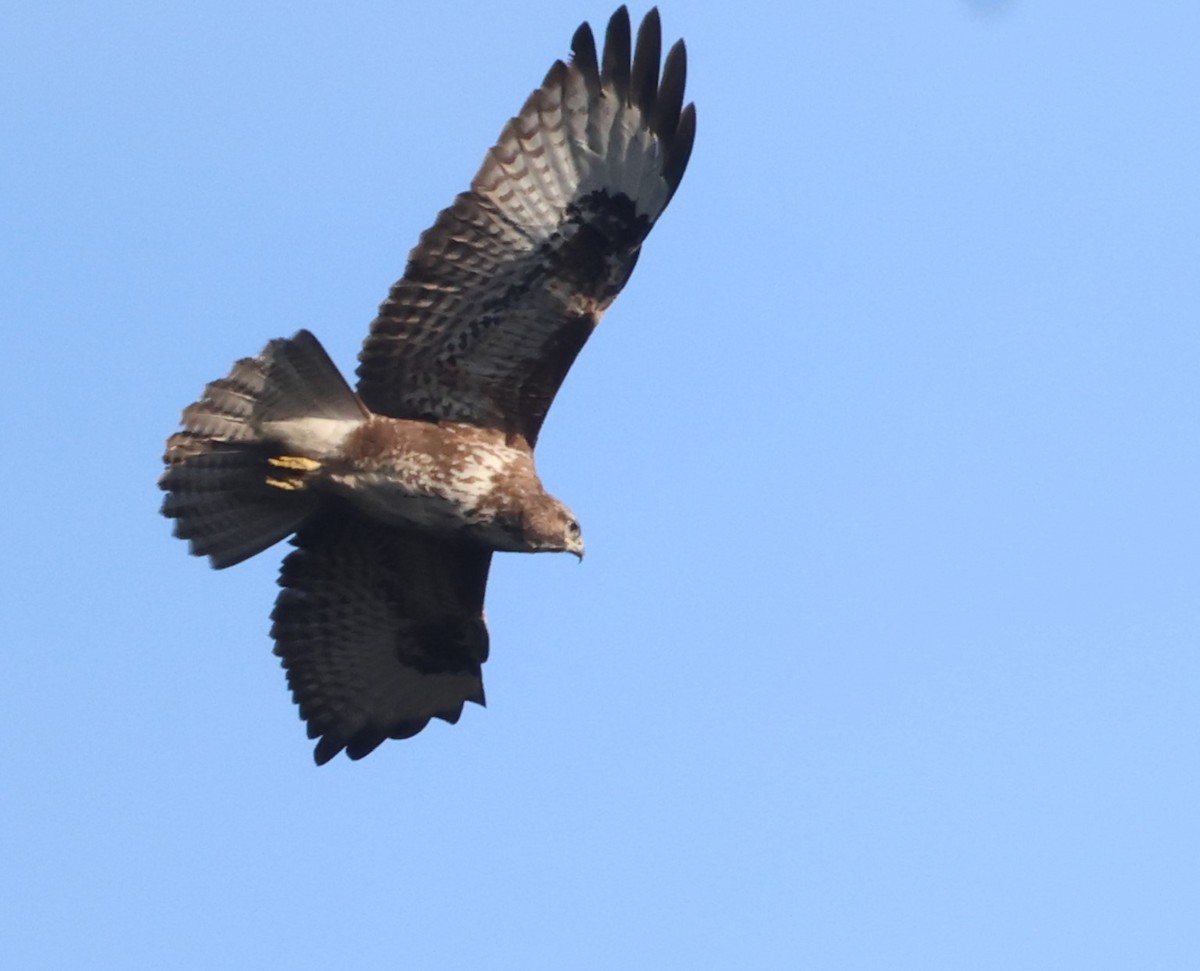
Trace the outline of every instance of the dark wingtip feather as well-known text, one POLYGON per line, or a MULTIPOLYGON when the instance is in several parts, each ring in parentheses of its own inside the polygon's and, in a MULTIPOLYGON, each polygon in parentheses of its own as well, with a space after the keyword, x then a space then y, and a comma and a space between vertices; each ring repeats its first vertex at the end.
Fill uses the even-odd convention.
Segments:
POLYGON ((599 83, 599 67, 594 36, 589 23, 584 21, 576 31, 571 41, 572 63, 582 74, 589 87, 596 87, 599 83))
POLYGON ((664 67, 651 121, 651 126, 668 143, 674 139, 678 127, 686 83, 687 65, 687 55, 685 43, 681 38, 669 50, 664 67))
POLYGON ((681 180, 688 164, 693 147, 696 125, 696 112, 694 103, 689 103, 682 111, 674 138, 670 145, 664 165, 663 175, 668 184, 673 195, 681 180))
POLYGON ((352 760, 357 761, 372 753, 386 740, 385 736, 373 733, 368 734, 364 732, 350 741, 346 746, 345 750, 348 757, 352 760))
POLYGON ((614 14, 609 26, 605 44, 603 78, 612 80, 618 92, 629 101, 648 113, 648 123, 667 149, 662 173, 672 196, 680 183, 689 161, 695 137, 696 114, 694 104, 682 108, 687 76, 687 50, 683 39, 677 40, 668 51, 660 77, 659 64, 661 57, 661 21, 657 8, 651 8, 639 27, 630 75, 622 80, 620 61, 629 54, 629 26, 627 9, 623 7, 614 14))
POLYGON ((652 108, 658 95, 659 81, 659 69, 661 58, 661 24, 657 9, 653 8, 644 18, 638 30, 631 71, 631 86, 630 101, 644 109, 652 108))
POLYGON ((324 736, 314 749, 314 760, 316 765, 320 766, 325 764, 335 757, 345 746, 339 741, 336 741, 329 736, 324 736))
POLYGON ((604 48, 601 78, 604 83, 611 83, 621 99, 627 102, 629 95, 631 47, 631 28, 628 10, 623 4, 614 12, 607 26, 604 48))
POLYGON ((533 91, 522 110, 523 115, 531 103, 540 106, 546 90, 560 88, 568 70, 567 66, 562 60, 556 60, 551 66, 544 78, 541 87, 533 91))

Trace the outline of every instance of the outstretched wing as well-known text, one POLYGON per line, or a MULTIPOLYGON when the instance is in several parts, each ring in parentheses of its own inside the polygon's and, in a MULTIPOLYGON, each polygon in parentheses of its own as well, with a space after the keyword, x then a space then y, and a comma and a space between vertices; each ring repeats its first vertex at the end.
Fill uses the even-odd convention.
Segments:
POLYGON ((695 106, 682 107, 687 55, 681 40, 667 54, 660 81, 661 31, 657 10, 651 10, 641 24, 631 62, 631 32, 627 9, 621 6, 608 23, 602 62, 598 60, 591 28, 583 23, 572 40, 572 63, 556 62, 518 115, 507 124, 472 183, 421 237, 404 274, 382 306, 360 355, 358 394, 373 411, 400 418, 458 421, 502 429, 534 443, 558 387, 601 316, 628 279, 642 243, 677 188, 689 159, 695 131, 695 106))
POLYGON ((351 759, 365 757, 387 738, 407 738, 421 731, 433 717, 456 723, 467 700, 484 705, 481 666, 488 654, 488 636, 482 613, 491 552, 451 540, 392 528, 363 518, 344 504, 332 503, 292 539, 297 548, 285 558, 279 581, 282 588, 273 615, 272 636, 311 739, 321 736, 314 755, 322 765, 344 748, 351 759))

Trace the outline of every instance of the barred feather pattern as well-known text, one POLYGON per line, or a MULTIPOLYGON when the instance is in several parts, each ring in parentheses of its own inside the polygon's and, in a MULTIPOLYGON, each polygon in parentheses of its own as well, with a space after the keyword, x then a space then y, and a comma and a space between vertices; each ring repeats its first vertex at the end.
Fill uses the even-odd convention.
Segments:
POLYGON ((695 134, 695 106, 682 107, 687 53, 681 40, 670 49, 660 77, 661 25, 655 9, 642 22, 632 60, 629 13, 622 6, 608 22, 602 62, 587 23, 574 34, 572 62, 556 62, 517 116, 510 120, 467 191, 442 213, 411 253, 406 271, 383 305, 360 355, 358 394, 371 410, 394 417, 454 421, 500 428, 534 445, 550 404, 580 349, 633 270, 642 242, 671 199, 685 170, 695 134))
POLYGON ((279 582, 282 588, 274 613, 272 634, 310 738, 320 738, 314 757, 321 765, 344 749, 353 760, 363 757, 388 738, 407 738, 422 730, 433 717, 455 724, 466 701, 485 704, 481 668, 488 654, 488 635, 483 619, 483 599, 491 553, 482 548, 427 537, 423 534, 380 526, 346 506, 332 505, 301 529, 293 542, 297 548, 286 558, 279 582))
POLYGON ((189 541, 193 554, 207 556, 217 569, 234 565, 287 537, 317 508, 317 497, 301 488, 301 476, 270 463, 286 453, 326 457, 348 433, 366 420, 367 413, 314 336, 303 330, 293 338, 270 341, 259 356, 236 361, 229 375, 208 384, 199 400, 185 408, 182 417, 183 430, 168 438, 160 487, 167 492, 161 512, 176 521, 175 534, 189 541))

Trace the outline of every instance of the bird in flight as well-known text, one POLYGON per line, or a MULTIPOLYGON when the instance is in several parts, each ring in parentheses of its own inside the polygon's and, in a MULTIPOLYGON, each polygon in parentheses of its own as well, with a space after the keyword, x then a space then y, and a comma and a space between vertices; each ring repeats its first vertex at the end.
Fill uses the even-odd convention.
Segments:
POLYGON ((652 8, 633 37, 624 5, 609 20, 601 56, 587 22, 574 33, 569 62, 556 61, 490 150, 471 184, 422 236, 372 324, 359 356, 357 390, 352 390, 315 337, 306 330, 268 343, 259 356, 240 360, 182 413, 182 430, 168 438, 160 486, 167 494, 161 509, 193 552, 220 569, 237 564, 291 535, 294 548, 283 561, 271 635, 321 765, 342 751, 359 760, 389 738, 411 738, 436 717, 455 724, 466 701, 485 704, 481 670, 490 646, 482 608, 491 557, 496 551, 585 553, 580 525, 568 507, 545 491, 534 466, 534 449, 548 409, 572 363, 636 264, 644 239, 675 193, 690 158, 695 132, 695 105, 683 105, 687 51, 679 40, 662 60, 660 15, 652 8))

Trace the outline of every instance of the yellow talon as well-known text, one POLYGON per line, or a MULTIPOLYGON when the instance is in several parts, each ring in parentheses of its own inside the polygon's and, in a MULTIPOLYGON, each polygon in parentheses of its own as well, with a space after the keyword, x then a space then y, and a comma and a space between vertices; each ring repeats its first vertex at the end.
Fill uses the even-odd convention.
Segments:
POLYGON ((286 455, 268 458, 269 464, 277 467, 296 471, 309 472, 317 471, 321 467, 321 463, 315 460, 304 457, 286 455))
POLYGON ((265 481, 270 486, 289 491, 294 491, 303 487, 303 482, 295 480, 286 480, 267 477, 265 481))

